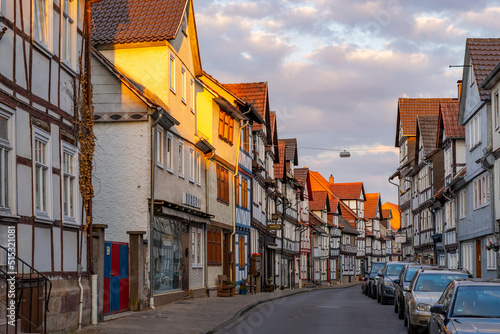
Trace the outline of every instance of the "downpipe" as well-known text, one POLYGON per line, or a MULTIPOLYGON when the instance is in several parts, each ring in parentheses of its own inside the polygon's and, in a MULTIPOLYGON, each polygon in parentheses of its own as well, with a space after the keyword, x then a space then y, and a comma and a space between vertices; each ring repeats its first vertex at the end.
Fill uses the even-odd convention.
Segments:
MULTIPOLYGON (((92 276, 91 274, 92 292, 92 301, 91 299, 92 305, 92 315, 91 322, 92 320, 92 325, 96 325, 98 324, 97 309, 97 305, 98 301, 97 297, 98 279, 98 275, 94 274, 92 276)), ((82 309, 82 302, 80 305, 80 309, 82 309)), ((81 287, 81 276, 80 278, 80 282, 79 283, 81 287)), ((83 297, 83 288, 81 292, 81 293, 83 297)), ((81 311, 80 313, 80 318, 81 316, 81 311)))
MULTIPOLYGON (((81 264, 79 264, 78 267, 78 284, 80 291, 79 309, 78 320, 78 329, 81 330, 82 324, 83 304, 83 287, 81 281, 81 264)), ((94 309, 92 308, 92 315, 94 313, 94 309)), ((94 295, 94 291, 92 291, 93 296, 94 295)), ((95 306, 92 303, 92 307, 95 306)), ((92 324, 94 324, 93 321, 92 324)))

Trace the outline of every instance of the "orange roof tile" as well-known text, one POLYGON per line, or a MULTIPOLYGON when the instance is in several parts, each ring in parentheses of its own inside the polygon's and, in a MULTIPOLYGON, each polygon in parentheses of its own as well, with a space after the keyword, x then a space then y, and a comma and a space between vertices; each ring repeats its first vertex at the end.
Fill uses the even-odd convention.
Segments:
POLYGON ((389 219, 390 216, 392 211, 389 209, 383 209, 382 212, 382 218, 385 219, 389 219))
POLYGON ((365 232, 366 236, 371 237, 375 237, 375 235, 367 228, 366 227, 365 232))
POLYGON ((391 210, 392 214, 391 225, 392 229, 396 230, 397 231, 401 226, 401 213, 399 205, 393 203, 387 202, 382 205, 382 209, 387 209, 391 210))
MULTIPOLYGON (((469 52, 478 88, 483 81, 500 62, 500 38, 468 38, 466 42, 466 47, 469 52)), ((487 100, 491 99, 489 90, 479 89, 481 100, 487 100)))
POLYGON ((376 213, 378 208, 379 208, 380 202, 380 194, 378 193, 367 193, 366 196, 366 200, 364 204, 364 217, 370 219, 378 218, 380 217, 376 217, 376 213))
POLYGON ((440 120, 443 124, 444 131, 444 135, 448 138, 465 138, 465 126, 461 125, 458 125, 459 106, 460 104, 458 100, 457 101, 443 102, 440 103, 440 120))
POLYGON ((322 211, 326 209, 327 207, 328 193, 325 191, 313 191, 313 196, 314 200, 310 201, 309 202, 309 210, 312 211, 322 211))
MULTIPOLYGON (((398 118, 402 128, 404 136, 416 136, 416 117, 419 115, 438 115, 439 111, 440 103, 444 101, 451 101, 454 99, 448 98, 399 98, 398 103, 398 118)), ((397 129, 398 133, 399 129, 397 129)))
MULTIPOLYGON (((246 102, 251 103, 258 112, 262 118, 262 119, 266 120, 266 113, 269 109, 268 96, 268 82, 255 82, 253 83, 245 83, 225 84, 223 85, 237 96, 246 102)), ((264 129, 262 124, 256 124, 251 128, 256 131, 264 129)))
POLYGON ((163 41, 171 39, 175 37, 181 25, 184 12, 188 2, 187 0, 171 0, 167 1, 161 0, 107 0, 92 4, 91 10, 92 12, 92 42, 94 45, 111 43, 135 43, 140 42, 163 41))
POLYGON ((335 183, 329 186, 331 190, 340 200, 358 200, 363 194, 363 182, 355 182, 353 183, 335 183))
POLYGON ((279 162, 275 163, 274 164, 274 174, 275 178, 280 179, 284 178, 284 165, 285 147, 285 143, 280 141, 279 144, 278 148, 279 154, 279 162))

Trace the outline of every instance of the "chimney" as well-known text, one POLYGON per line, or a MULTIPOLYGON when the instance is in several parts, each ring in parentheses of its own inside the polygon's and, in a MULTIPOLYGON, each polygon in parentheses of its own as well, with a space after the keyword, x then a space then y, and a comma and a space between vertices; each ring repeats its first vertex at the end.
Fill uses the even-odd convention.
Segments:
POLYGON ((332 174, 331 174, 329 178, 329 184, 332 185, 334 184, 334 178, 332 174))
POLYGON ((462 82, 462 80, 459 80, 457 81, 458 91, 458 99, 460 102, 461 98, 462 82))

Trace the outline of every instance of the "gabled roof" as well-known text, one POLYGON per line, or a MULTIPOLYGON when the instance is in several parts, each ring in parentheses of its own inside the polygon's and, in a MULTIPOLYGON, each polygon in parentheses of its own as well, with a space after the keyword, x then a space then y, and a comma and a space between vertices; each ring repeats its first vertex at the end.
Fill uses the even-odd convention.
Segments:
POLYGON ((284 176, 284 167, 285 147, 285 143, 283 142, 279 142, 278 147, 278 162, 274 162, 274 177, 278 179, 282 179, 284 176))
MULTIPOLYGON (((297 180, 301 185, 303 189, 307 189, 308 193, 308 198, 309 202, 314 200, 313 191, 312 193, 310 178, 309 173, 309 169, 307 168, 296 168, 294 171, 294 175, 297 180)), ((305 200, 304 199, 301 195, 301 200, 305 200)), ((301 191, 301 194, 303 194, 303 191, 301 191)))
POLYGON ((376 217, 377 209, 379 210, 379 214, 381 215, 381 211, 380 213, 381 208, 380 195, 379 193, 367 193, 366 196, 366 200, 364 206, 364 217, 370 219, 379 219, 382 217, 376 217))
MULTIPOLYGON (((487 77, 500 62, 500 38, 468 38, 466 42, 466 49, 468 49, 475 77, 476 83, 478 87, 482 84, 483 80, 487 77)), ((484 101, 490 99, 490 91, 485 89, 479 89, 480 99, 484 101)), ((464 72, 468 69, 464 68, 464 72)))
MULTIPOLYGON (((437 138, 438 134, 438 123, 439 115, 433 115, 425 116, 419 115, 417 117, 418 129, 417 131, 420 135, 423 140, 423 144, 424 150, 426 156, 430 156, 432 152, 436 149, 437 138)), ((420 138, 417 138, 417 149, 418 147, 420 138)), ((418 156, 418 150, 416 150, 416 156, 418 156)))
POLYGON ((339 216, 339 226, 342 227, 342 233, 345 233, 353 235, 359 235, 359 233, 356 228, 353 227, 343 216, 339 216))
POLYGON ((368 237, 375 237, 375 235, 367 228, 365 228, 365 235, 368 237))
POLYGON ((448 98, 399 98, 398 103, 398 110, 396 127, 396 146, 399 147, 400 125, 403 132, 402 136, 411 137, 416 135, 416 117, 419 115, 425 116, 426 115, 439 115, 440 102, 445 101, 451 101, 454 99, 448 98))
MULTIPOLYGON (((225 87, 231 91, 236 95, 246 102, 251 103, 260 115, 266 122, 270 122, 270 117, 268 112, 269 108, 268 95, 268 82, 255 82, 253 83, 244 83, 224 84, 225 87)), ((263 129, 263 124, 257 124, 253 126, 253 130, 258 131, 263 129)))
POLYGON ((391 210, 392 215, 391 224, 392 229, 396 230, 397 231, 401 226, 401 213, 399 205, 393 203, 387 202, 385 202, 382 206, 383 209, 387 209, 391 210))
POLYGON ((392 211, 389 209, 383 209, 382 212, 382 218, 384 219, 388 219, 392 218, 392 211))
POLYGON ((297 139, 295 138, 291 138, 289 139, 281 139, 280 138, 279 143, 283 142, 285 145, 285 153, 284 160, 289 161, 293 161, 294 165, 298 165, 298 160, 297 143, 297 139))
POLYGON ((325 191, 318 191, 314 192, 313 190, 313 195, 314 199, 315 200, 309 201, 309 211, 321 211, 325 210, 325 209, 329 211, 328 193, 325 191))
POLYGON ((440 104, 440 109, 438 125, 438 142, 437 146, 440 147, 442 144, 443 134, 445 138, 465 138, 465 126, 458 124, 458 119, 460 102, 457 99, 456 101, 442 102, 440 104))
POLYGON ((339 199, 344 200, 358 200, 362 195, 365 199, 364 187, 362 182, 354 182, 352 183, 335 183, 330 185, 331 190, 339 199))

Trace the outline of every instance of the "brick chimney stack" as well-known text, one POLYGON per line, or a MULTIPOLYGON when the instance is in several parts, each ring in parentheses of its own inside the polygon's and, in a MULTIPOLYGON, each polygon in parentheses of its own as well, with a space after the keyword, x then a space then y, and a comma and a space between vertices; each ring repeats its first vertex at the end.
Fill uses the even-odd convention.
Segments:
POLYGON ((334 184, 334 178, 332 174, 331 174, 329 178, 329 184, 332 185, 334 184))

